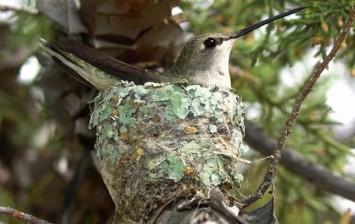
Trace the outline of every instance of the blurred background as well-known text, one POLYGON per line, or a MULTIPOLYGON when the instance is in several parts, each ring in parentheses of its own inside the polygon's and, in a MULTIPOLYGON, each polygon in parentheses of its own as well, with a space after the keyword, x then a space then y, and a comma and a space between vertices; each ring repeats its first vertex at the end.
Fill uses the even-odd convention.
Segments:
MULTIPOLYGON (((67 75, 38 48, 39 37, 54 41, 60 37, 68 35, 89 46, 133 65, 163 72, 171 66, 184 43, 194 35, 203 33, 235 31, 271 16, 299 6, 308 6, 305 10, 262 28, 237 41, 231 54, 230 67, 233 86, 245 102, 246 118, 271 138, 278 138, 297 95, 316 65, 332 47, 355 2, 351 0, 304 1, 298 0, 277 1, 235 0, 94 0, 87 1, 60 0, 1 0, 0 5, 0 206, 9 206, 55 223, 112 223, 114 206, 97 170, 94 157, 95 130, 88 130, 90 110, 89 103, 98 93, 67 75)), ((306 160, 319 165, 355 183, 354 135, 355 131, 355 28, 354 24, 335 60, 323 74, 303 106, 287 145, 292 150, 302 155, 306 160)), ((281 223, 355 223, 351 218, 355 210, 355 204, 305 180, 303 176, 280 166, 276 182, 276 215, 281 223)), ((252 166, 245 167, 244 182, 238 196, 247 195, 255 190, 261 182, 269 159, 251 146, 243 157, 254 162, 252 166)), ((0 223, 19 223, 13 218, 0 214, 0 223)))

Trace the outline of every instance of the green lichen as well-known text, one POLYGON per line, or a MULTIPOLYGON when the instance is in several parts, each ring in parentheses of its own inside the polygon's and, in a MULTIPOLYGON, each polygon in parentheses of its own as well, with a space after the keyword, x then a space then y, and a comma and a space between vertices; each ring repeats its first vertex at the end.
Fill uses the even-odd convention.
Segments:
POLYGON ((168 120, 174 120, 177 118, 179 119, 183 119, 188 115, 189 111, 189 103, 190 103, 188 98, 182 94, 178 92, 173 92, 169 97, 170 102, 168 106, 166 108, 166 116, 168 120))
POLYGON ((202 102, 201 99, 202 98, 195 98, 197 99, 192 99, 191 106, 191 112, 192 112, 194 116, 198 116, 202 115, 205 111, 205 107, 204 107, 202 102))
POLYGON ((214 92, 212 96, 209 101, 209 102, 211 105, 211 107, 215 106, 219 103, 223 101, 223 97, 221 92, 214 92))
POLYGON ((224 163, 220 157, 215 157, 213 158, 209 158, 203 166, 203 167, 199 175, 200 175, 201 180, 205 186, 217 186, 222 183, 226 180, 228 175, 224 168, 224 163))
POLYGON ((217 131, 217 126, 212 124, 210 124, 209 127, 209 131, 212 133, 216 133, 217 131))
POLYGON ((183 161, 176 153, 172 153, 167 157, 168 165, 168 177, 176 182, 180 181, 184 176, 184 174, 185 166, 183 161))
POLYGON ((104 134, 105 132, 107 133, 103 135, 107 136, 105 137, 112 140, 115 142, 118 142, 119 138, 117 131, 116 131, 113 123, 106 123, 105 125, 104 123, 103 130, 104 134))
POLYGON ((103 144, 107 139, 113 139, 111 140, 117 141, 118 137, 117 133, 114 128, 112 123, 104 123, 102 127, 102 130, 100 134, 97 139, 97 141, 99 144, 103 144))
POLYGON ((154 101, 165 101, 170 99, 170 95, 174 93, 174 90, 172 86, 170 85, 164 88, 160 89, 155 89, 154 88, 152 97, 154 101))
POLYGON ((130 90, 129 88, 120 88, 119 95, 120 97, 124 97, 128 95, 130 90))
MULTIPOLYGON (((120 89, 118 87, 114 87, 110 90, 112 91, 106 92, 104 93, 105 97, 104 97, 103 101, 107 102, 109 101, 120 92, 120 89)), ((111 105, 114 106, 118 106, 116 105, 111 105)))
POLYGON ((107 147, 108 158, 110 159, 113 164, 119 157, 118 151, 116 150, 115 149, 114 145, 110 144, 108 144, 107 147))
POLYGON ((122 125, 119 129, 119 132, 122 133, 126 133, 128 130, 126 125, 122 125))
POLYGON ((141 85, 139 87, 138 85, 135 89, 135 91, 136 95, 140 97, 140 96, 144 96, 148 94, 150 91, 151 90, 141 85))
POLYGON ((202 153, 211 146, 207 144, 206 143, 205 145, 206 141, 200 140, 196 141, 192 141, 183 145, 183 146, 178 149, 178 151, 180 154, 181 155, 188 160, 192 161, 193 159, 198 158, 203 158, 203 157, 202 153))
POLYGON ((172 87, 174 92, 181 93, 181 94, 185 94, 185 90, 186 91, 183 84, 182 86, 180 85, 173 85, 172 87))
MULTIPOLYGON (((125 104, 118 106, 119 116, 119 121, 121 122, 122 126, 135 128, 136 126, 136 122, 137 122, 136 118, 132 117, 132 116, 136 111, 137 109, 130 104, 130 97, 127 97, 125 100, 125 104)), ((124 130, 128 128, 123 129, 124 130)))
POLYGON ((112 112, 112 108, 104 104, 105 105, 102 105, 101 113, 99 115, 99 121, 101 121, 105 120, 110 116, 112 112))
POLYGON ((200 86, 196 85, 191 85, 193 86, 189 86, 185 89, 188 91, 191 96, 199 98, 210 98, 212 94, 213 93, 211 93, 209 88, 201 88, 200 86))

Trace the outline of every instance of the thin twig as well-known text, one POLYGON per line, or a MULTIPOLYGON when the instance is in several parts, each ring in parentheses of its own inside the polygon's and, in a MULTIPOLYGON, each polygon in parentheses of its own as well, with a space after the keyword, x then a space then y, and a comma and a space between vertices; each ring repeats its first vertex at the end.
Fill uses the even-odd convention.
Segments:
POLYGON ((350 12, 349 17, 346 22, 333 47, 329 53, 322 62, 317 64, 315 69, 309 80, 307 82, 302 90, 298 95, 291 112, 286 122, 286 124, 279 138, 274 152, 272 158, 265 175, 263 181, 256 192, 247 197, 243 201, 244 207, 248 206, 262 197, 272 183, 276 175, 278 165, 281 157, 281 153, 285 147, 285 143, 287 138, 291 132, 293 126, 298 115, 303 102, 310 92, 311 92, 314 85, 322 73, 329 63, 335 56, 350 29, 351 25, 355 19, 355 5, 353 5, 350 12))
MULTIPOLYGON (((308 160, 299 152, 291 148, 286 148, 282 152, 280 163, 285 168, 292 173, 301 177, 319 189, 329 193, 336 194, 350 200, 355 201, 355 182, 352 181, 343 176, 339 173, 332 171, 326 167, 308 160)), ((274 152, 277 144, 276 140, 268 136, 261 128, 249 121, 245 119, 245 128, 246 132, 244 140, 249 146, 266 156, 269 160, 274 152)), ((261 158, 265 160, 265 157, 261 158)))
POLYGON ((35 217, 29 214, 24 213, 12 208, 8 207, 4 207, 0 206, 0 213, 6 214, 15 218, 22 221, 33 224, 51 224, 51 223, 41 219, 35 217))

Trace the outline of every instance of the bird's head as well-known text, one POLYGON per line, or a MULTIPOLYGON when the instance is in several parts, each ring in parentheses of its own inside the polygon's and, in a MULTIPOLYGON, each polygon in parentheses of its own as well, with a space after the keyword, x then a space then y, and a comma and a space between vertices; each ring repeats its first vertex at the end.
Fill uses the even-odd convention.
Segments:
POLYGON ((305 8, 306 7, 300 7, 286 12, 270 18, 235 32, 227 33, 210 33, 197 36, 188 41, 181 51, 173 68, 171 70, 169 74, 186 79, 193 84, 198 84, 206 86, 210 86, 212 85, 224 88, 230 88, 231 84, 229 70, 229 59, 230 53, 235 42, 238 38, 243 36, 260 27, 270 23, 276 20, 295 13, 305 8))

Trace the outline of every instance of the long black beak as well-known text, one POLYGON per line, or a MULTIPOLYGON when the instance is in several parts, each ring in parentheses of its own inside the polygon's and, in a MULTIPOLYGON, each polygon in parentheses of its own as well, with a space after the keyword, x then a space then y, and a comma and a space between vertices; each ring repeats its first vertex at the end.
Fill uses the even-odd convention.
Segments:
POLYGON ((228 39, 235 39, 239 37, 243 36, 260 27, 270 23, 274 21, 287 16, 298 12, 306 8, 307 7, 299 7, 280 14, 262 21, 260 22, 250 26, 242 29, 232 34, 228 39))

